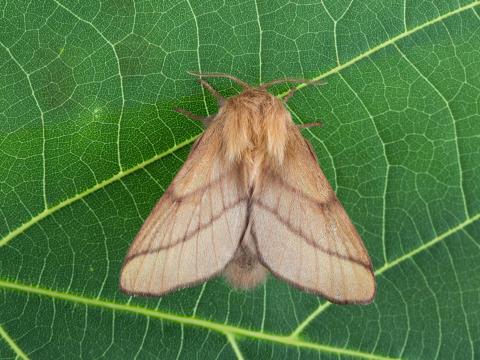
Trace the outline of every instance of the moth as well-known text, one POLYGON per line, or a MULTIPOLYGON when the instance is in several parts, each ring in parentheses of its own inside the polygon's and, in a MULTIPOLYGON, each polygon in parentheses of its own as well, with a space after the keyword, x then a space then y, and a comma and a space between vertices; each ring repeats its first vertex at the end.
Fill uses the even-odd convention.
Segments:
MULTIPOLYGON (((208 127, 193 146, 187 160, 144 223, 129 250, 121 270, 120 287, 125 293, 148 296, 161 296, 178 289, 195 285, 222 273, 235 288, 251 289, 264 281, 268 272, 294 286, 308 292, 320 295, 332 302, 366 304, 374 299, 376 286, 371 261, 359 235, 320 168, 314 151, 293 121, 284 103, 297 88, 292 88, 283 101, 266 91, 271 85, 283 82, 304 82, 297 79, 279 80, 253 87, 230 74, 198 74, 200 82, 219 101, 219 110, 216 115, 201 119, 208 127), (204 78, 221 77, 233 80, 244 89, 239 95, 224 99, 204 78)), ((193 118, 198 117, 182 109, 178 111, 193 118)))

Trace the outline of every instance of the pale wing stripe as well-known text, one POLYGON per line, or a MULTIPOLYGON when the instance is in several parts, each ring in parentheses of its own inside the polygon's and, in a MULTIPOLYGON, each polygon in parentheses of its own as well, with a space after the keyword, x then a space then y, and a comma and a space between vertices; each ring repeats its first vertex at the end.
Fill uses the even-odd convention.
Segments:
MULTIPOLYGON (((172 231, 173 233, 172 229, 174 228, 177 217, 178 210, 180 206, 181 205, 179 205, 175 207, 175 209, 172 224, 168 233, 171 237, 172 231)), ((162 285, 166 266, 165 267, 165 262, 166 264, 169 253, 170 252, 166 252, 166 256, 162 271, 162 285)), ((154 278, 155 277, 151 276, 150 275, 147 289, 151 289, 154 278)), ((159 260, 160 256, 156 256, 153 265, 153 269, 157 268, 157 264, 159 260)), ((139 269, 144 267, 146 262, 148 258, 149 257, 145 256, 142 259, 142 263, 139 269)), ((149 248, 151 243, 153 241, 154 241, 156 234, 157 236, 158 229, 158 227, 156 233, 155 231, 155 236, 151 235, 149 243, 149 248)), ((137 279, 136 277, 135 286, 138 279, 138 274, 140 273, 144 273, 139 271, 137 274, 137 279)), ((167 232, 165 235, 166 236, 167 232)))
MULTIPOLYGON (((170 248, 174 247, 180 244, 191 240, 198 232, 211 226, 215 222, 223 218, 224 213, 236 207, 241 203, 246 201, 248 198, 242 198, 227 207, 220 213, 215 216, 206 224, 202 224, 191 231, 182 238, 179 238, 176 242, 172 242, 167 245, 162 245, 138 252, 126 258, 129 260, 139 256, 154 253, 162 250, 166 250, 170 248)), ((189 227, 193 218, 192 215, 189 225, 189 227)), ((231 239, 232 235, 229 234, 231 239)), ((154 238, 155 236, 151 237, 154 238)))
MULTIPOLYGON (((219 186, 220 192, 221 201, 222 207, 222 212, 225 211, 226 207, 225 202, 225 197, 224 193, 223 184, 221 184, 220 188, 219 186)), ((228 222, 228 218, 226 217, 225 216, 225 221, 227 226, 230 239, 233 241, 233 237, 231 233, 230 227, 228 222)))
MULTIPOLYGON (((133 279, 133 288, 137 288, 137 283, 140 277, 140 273, 144 273, 143 269, 145 266, 145 262, 147 258, 148 257, 143 257, 140 264, 137 268, 136 274, 135 275, 133 279)), ((151 234, 148 240, 148 244, 147 248, 151 246, 150 245, 154 238, 151 234)), ((133 260, 133 256, 132 258, 126 260, 127 263, 133 260)), ((150 232, 145 231, 143 234, 149 234, 150 232)), ((141 247, 142 246, 143 242, 142 242, 137 246, 141 247)), ((175 207, 172 211, 176 212, 177 208, 175 207)), ((149 285, 152 280, 151 276, 150 278, 149 285)), ((152 221, 153 225, 157 222, 152 221)), ((166 218, 168 218, 168 215, 166 215, 166 218)))
POLYGON ((350 219, 336 197, 308 145, 298 131, 291 131, 288 152, 283 166, 267 166, 255 192, 252 204, 253 231, 260 260, 274 275, 304 290, 314 292, 338 303, 369 303, 375 294, 375 283, 370 260, 350 219))
MULTIPOLYGON (((239 241, 243 225, 240 219, 246 224, 246 209, 244 209, 246 198, 234 200, 240 195, 238 191, 230 191, 229 203, 215 219, 210 218, 213 209, 206 209, 216 202, 211 196, 218 191, 218 187, 229 186, 223 180, 216 188, 209 188, 210 193, 203 193, 197 202, 195 214, 197 231, 191 231, 179 239, 183 240, 178 248, 174 246, 172 234, 177 222, 177 213, 182 216, 178 206, 173 213, 165 219, 165 225, 169 227, 160 235, 166 236, 170 235, 170 240, 161 242, 168 244, 168 250, 155 252, 151 249, 141 254, 134 254, 128 259, 127 264, 141 256, 137 264, 133 265, 137 276, 127 281, 131 284, 133 279, 133 290, 147 294, 156 292, 169 291, 177 283, 172 280, 177 280, 180 286, 199 281, 220 270, 228 261, 233 253, 226 249, 236 244, 232 234, 227 232, 233 230, 238 236, 239 241), (159 270, 162 274, 155 277, 149 277, 149 284, 139 283, 140 279, 148 278, 148 274, 158 274, 159 270), (221 242, 222 239, 215 235, 219 231, 229 237, 227 241, 229 245, 221 242), (224 227, 230 225, 228 217, 239 220, 234 222, 234 229, 224 227), (200 248, 198 242, 205 244, 206 240, 210 244, 205 248, 200 248), (196 259, 210 259, 204 263, 198 263, 196 259), (205 231, 213 231, 213 236, 208 236, 205 231), (187 246, 188 240, 194 240, 194 244, 187 246), (197 272, 199 274, 198 281, 194 276, 197 272), (202 209, 206 211, 202 214, 198 210, 202 209), (196 257, 194 265, 191 257, 196 257), (179 272, 179 268, 185 270, 179 272), (189 239, 184 238, 188 235, 189 239)), ((187 230, 193 230, 190 224, 187 230)), ((224 199, 218 201, 225 203, 224 199)))
MULTIPOLYGON (((335 266, 339 264, 333 263, 333 257, 329 256, 328 259, 329 259, 330 267, 325 273, 333 273, 336 271, 340 273, 340 276, 332 276, 330 279, 330 290, 336 289, 335 295, 339 298, 346 298, 346 294, 347 288, 345 278, 344 266, 348 266, 351 262, 347 262, 347 264, 342 264, 342 266, 335 266)), ((332 227, 328 226, 326 229, 326 238, 330 243, 330 248, 334 248, 337 253, 339 253, 339 246, 343 239, 341 240, 337 238, 332 233, 332 227)), ((324 214, 325 218, 325 222, 329 222, 332 220, 329 213, 328 214, 324 214)), ((333 221, 337 222, 336 217, 333 221)), ((349 252, 348 254, 349 258, 351 255, 349 252)))
MULTIPOLYGON (((215 239, 215 235, 214 231, 215 223, 211 223, 213 224, 210 226, 209 226, 211 234, 210 238, 212 250, 212 253, 216 263, 215 268, 218 269, 220 268, 218 255, 217 255, 215 239)), ((224 182, 220 182, 218 186, 222 186, 224 182)), ((225 212, 225 209, 222 211, 225 212)))
MULTIPOLYGON (((161 252, 157 252, 155 258, 154 264, 151 270, 153 274, 153 270, 157 268, 159 260, 162 259, 160 255, 165 254, 165 258, 163 263, 161 264, 162 268, 161 285, 161 289, 164 286, 166 277, 165 272, 168 268, 169 259, 171 261, 173 252, 167 251, 163 251, 161 252)), ((178 203, 176 207, 175 214, 171 223, 172 224, 168 232, 165 237, 168 233, 169 239, 168 243, 172 243, 173 234, 178 217, 179 219, 178 213, 183 203, 178 203)), ((150 276, 150 279, 148 289, 152 289, 152 284, 154 280, 154 276, 150 276)), ((148 259, 148 256, 144 256, 144 259, 148 259)), ((152 235, 152 239, 154 238, 152 235)))
MULTIPOLYGON (((362 250, 359 251, 358 247, 355 246, 355 242, 353 240, 355 238, 351 228, 348 229, 348 233, 339 239, 338 234, 338 229, 340 225, 339 218, 331 215, 330 211, 330 221, 332 221, 332 217, 335 224, 335 228, 330 227, 329 230, 332 230, 330 235, 335 245, 336 250, 338 251, 338 246, 342 246, 345 250, 349 257, 354 257, 351 251, 355 251, 356 254, 361 254, 362 250), (346 246, 347 242, 351 245, 353 245, 353 249, 351 246, 346 246)), ((359 272, 354 269, 352 262, 348 262, 340 268, 342 275, 341 280, 343 287, 343 293, 347 297, 352 297, 349 293, 348 288, 349 288, 346 282, 346 279, 354 278, 356 281, 351 282, 350 287, 359 287, 362 282, 361 281, 359 272)), ((358 291, 353 291, 354 294, 358 294, 360 289, 356 290, 358 291)), ((371 270, 371 266, 369 264, 368 269, 371 270)))
POLYGON ((255 212, 254 217, 261 224, 270 221, 270 230, 260 228, 255 220, 253 228, 253 235, 257 245, 261 262, 276 276, 304 290, 318 293, 330 300, 341 303, 354 302, 370 302, 372 293, 371 274, 370 269, 345 259, 338 259, 332 262, 329 269, 326 265, 333 256, 318 251, 306 242, 302 242, 299 237, 295 235, 288 240, 282 233, 283 229, 270 219, 271 215, 266 210, 259 208, 255 212), (308 273, 298 277, 298 267, 305 266, 311 268, 310 263, 316 259, 321 269, 318 276, 308 273), (308 256, 301 260, 298 254, 302 251, 308 256), (368 284, 365 288, 357 286, 359 281, 363 285, 368 284), (306 248, 301 251, 301 247, 306 248), (353 275, 358 272, 358 276, 353 275), (284 259, 286 253, 286 261, 284 259))
MULTIPOLYGON (((235 240, 239 241, 246 222, 246 207, 244 201, 232 209, 227 211, 225 216, 242 219, 243 223, 239 221, 235 221, 233 232, 238 235, 238 239, 224 239, 219 237, 215 233, 213 239, 210 235, 210 227, 198 232, 195 241, 185 242, 166 251, 161 251, 134 258, 127 262, 126 267, 136 272, 140 269, 133 284, 130 276, 126 279, 125 288, 138 293, 151 294, 168 292, 176 288, 186 286, 205 279, 221 271, 234 254, 234 245, 235 240), (179 277, 180 283, 176 282, 178 266, 183 269, 179 277), (198 263, 193 265, 192 257, 198 258, 198 263), (148 279, 149 285, 139 281, 148 279)), ((226 233, 225 220, 213 223, 216 233, 219 228, 222 234, 226 233)))
POLYGON ((233 256, 246 223, 246 195, 237 178, 238 167, 234 166, 227 169, 224 161, 218 156, 220 144, 214 137, 215 127, 210 127, 196 144, 184 165, 158 203, 137 236, 124 263, 121 279, 121 287, 124 291, 144 295, 160 295, 207 279, 219 273, 233 256), (220 195, 221 190, 225 192, 225 196, 220 195))
MULTIPOLYGON (((344 209, 340 204, 335 196, 330 197, 322 201, 316 199, 291 185, 280 177, 275 175, 270 171, 266 172, 271 180, 272 179, 274 183, 285 188, 286 191, 299 197, 293 204, 298 203, 304 204, 302 200, 306 200, 311 205, 313 209, 318 208, 323 209, 328 212, 328 215, 331 214, 330 208, 333 206, 338 206, 340 211, 344 213, 344 209)), ((352 226, 347 229, 349 235, 342 238, 342 244, 344 251, 352 258, 356 258, 352 256, 351 249, 357 254, 361 254, 366 253, 366 250, 361 242, 355 241, 355 239, 359 237, 352 226), (350 246, 345 246, 347 241, 350 246)), ((273 209, 279 209, 279 200, 274 208, 269 206, 270 211, 277 213, 280 212, 273 209)), ((305 239, 313 239, 314 237, 308 237, 304 232, 301 236, 305 239)), ((291 209, 293 203, 289 203, 287 208, 291 209)), ((305 213, 309 213, 311 209, 304 209, 305 213)), ((293 224, 289 223, 291 229, 294 229, 293 224)), ((369 266, 369 261, 362 263, 369 266)), ((281 219, 280 221, 282 222, 286 221, 279 215, 281 219)), ((346 215, 347 214, 341 214, 347 217, 348 222, 351 222, 346 215)), ((261 205, 269 207, 263 203, 261 205)), ((338 223, 338 221, 335 216, 336 223, 338 223)), ((341 256, 342 256, 340 252, 336 251, 341 256)))
POLYGON ((366 268, 370 269, 370 263, 365 263, 357 259, 346 256, 336 252, 332 252, 332 251, 322 246, 315 241, 309 238, 300 230, 293 228, 290 223, 289 223, 278 214, 276 210, 264 204, 258 199, 253 199, 254 204, 267 211, 271 214, 292 233, 298 236, 311 246, 319 250, 324 253, 338 258, 344 260, 353 262, 357 264, 366 268))

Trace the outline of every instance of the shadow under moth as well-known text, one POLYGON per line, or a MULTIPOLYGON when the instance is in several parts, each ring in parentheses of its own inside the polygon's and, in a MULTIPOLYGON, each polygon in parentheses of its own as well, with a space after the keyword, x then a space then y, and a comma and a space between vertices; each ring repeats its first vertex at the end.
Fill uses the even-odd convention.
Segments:
MULTIPOLYGON (((359 235, 320 168, 313 149, 293 122, 284 103, 297 88, 292 88, 283 101, 266 91, 270 85, 285 82, 305 82, 304 80, 290 79, 279 80, 253 87, 229 74, 198 74, 201 83, 219 102, 219 110, 216 115, 201 119, 208 127, 193 146, 187 160, 144 223, 129 250, 121 272, 120 287, 125 293, 148 296, 161 296, 180 288, 191 286, 222 273, 234 287, 243 289, 252 288, 264 281, 268 272, 302 290, 320 295, 334 303, 370 303, 375 295, 375 281, 371 261, 359 235), (225 99, 206 81, 206 77, 223 77, 233 80, 243 88, 241 94, 225 99)), ((198 117, 183 110, 177 110, 193 118, 198 117)))

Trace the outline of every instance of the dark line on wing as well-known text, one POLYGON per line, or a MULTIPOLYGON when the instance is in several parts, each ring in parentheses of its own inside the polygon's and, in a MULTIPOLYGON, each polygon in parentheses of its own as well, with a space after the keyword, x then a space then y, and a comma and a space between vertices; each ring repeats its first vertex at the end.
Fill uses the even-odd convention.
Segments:
MULTIPOLYGON (((170 206, 168 211, 173 208, 172 212, 175 214, 173 215, 170 213, 163 216, 161 221, 157 222, 152 222, 152 224, 147 228, 145 230, 141 229, 142 233, 146 234, 148 233, 147 229, 151 230, 155 229, 154 233, 150 236, 149 247, 152 240, 158 237, 158 231, 161 231, 165 222, 176 218, 176 214, 182 203, 186 198, 193 197, 199 193, 203 196, 205 192, 209 190, 212 186, 218 184, 216 183, 221 182, 226 175, 222 175, 214 181, 191 192, 191 193, 181 196, 174 194, 174 190, 172 188, 168 188, 164 193, 160 201, 164 202, 168 200, 170 202, 170 206)), ((195 202, 194 210, 197 210, 202 201, 202 197, 195 202)), ((165 236, 161 242, 163 243, 165 238, 171 231, 167 231, 165 236)), ((157 203, 153 211, 156 210, 160 203, 157 203)), ((189 223, 186 229, 190 226, 192 218, 191 217, 189 223)), ((173 224, 170 228, 170 230, 173 228, 173 224)))
MULTIPOLYGON (((328 295, 324 292, 316 288, 312 288, 306 287, 297 282, 294 281, 273 270, 265 260, 259 248, 258 238, 254 229, 254 222, 252 222, 252 229, 251 233, 256 247, 257 253, 258 258, 261 264, 267 269, 276 277, 297 288, 308 293, 316 294, 321 296, 333 303, 340 304, 370 304, 375 296, 375 292, 372 297, 365 300, 346 299, 338 299, 328 295)), ((368 270, 373 274, 372 270, 369 266, 368 270)))
POLYGON ((276 174, 270 170, 266 175, 272 180, 276 182, 290 192, 300 196, 319 207, 323 208, 327 206, 333 202, 337 200, 333 189, 329 188, 331 196, 330 196, 324 201, 320 201, 312 196, 308 195, 304 192, 297 188, 296 188, 288 183, 280 176, 276 174))
MULTIPOLYGON (((187 193, 183 195, 178 195, 175 193, 175 189, 176 188, 172 187, 169 188, 165 191, 163 196, 167 196, 168 197, 174 202, 181 202, 185 200, 198 194, 202 194, 215 185, 223 181, 223 180, 231 171, 221 175, 216 179, 210 182, 206 185, 199 187, 193 191, 189 193, 187 193)), ((177 181, 177 179, 174 180, 177 181)))
MULTIPOLYGON (((300 230, 294 228, 291 223, 286 221, 273 209, 260 202, 257 198, 252 201, 261 208, 269 212, 276 217, 279 222, 286 226, 289 231, 298 236, 304 240, 310 245, 318 249, 322 252, 327 254, 341 259, 350 261, 359 265, 369 270, 371 270, 370 264, 366 264, 356 259, 349 256, 342 255, 325 248, 309 238, 300 230)), ((338 202, 338 200, 336 199, 333 201, 338 202)))
POLYGON ((194 230, 177 241, 164 246, 160 246, 150 249, 138 252, 126 258, 126 261, 134 258, 139 256, 153 253, 171 248, 181 243, 188 241, 202 230, 209 227, 217 220, 221 218, 226 211, 229 211, 248 199, 247 197, 243 197, 238 200, 225 208, 226 209, 210 219, 207 223, 198 225, 194 230))

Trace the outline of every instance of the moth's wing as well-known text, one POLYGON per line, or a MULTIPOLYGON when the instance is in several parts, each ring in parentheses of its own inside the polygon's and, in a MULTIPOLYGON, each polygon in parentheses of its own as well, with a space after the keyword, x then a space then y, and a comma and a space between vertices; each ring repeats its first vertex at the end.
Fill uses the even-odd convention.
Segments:
POLYGON ((233 166, 228 168, 222 160, 218 126, 211 125, 194 146, 186 162, 146 220, 131 246, 124 262, 120 280, 120 288, 127 293, 146 295, 162 295, 171 291, 203 281, 221 272, 234 255, 247 225, 247 195, 239 180, 238 170, 233 166))
POLYGON ((252 229, 260 259, 265 266, 276 276, 300 288, 320 295, 335 303, 371 303, 375 294, 375 281, 370 259, 359 235, 321 170, 310 146, 297 129, 292 129, 286 152, 284 164, 276 169, 266 168, 259 179, 253 194, 251 214, 252 229))

